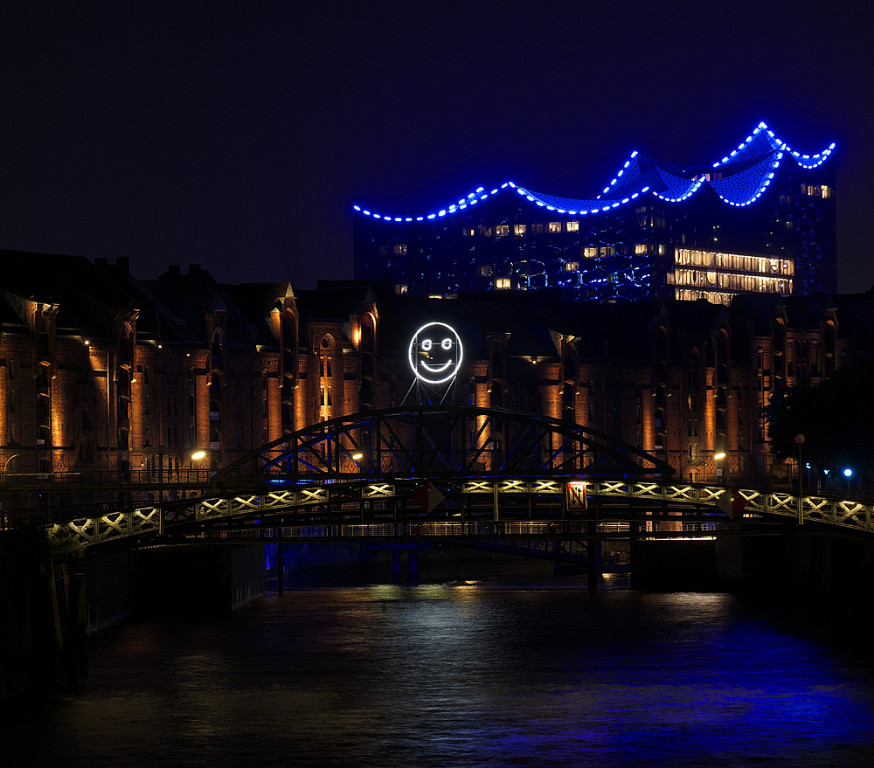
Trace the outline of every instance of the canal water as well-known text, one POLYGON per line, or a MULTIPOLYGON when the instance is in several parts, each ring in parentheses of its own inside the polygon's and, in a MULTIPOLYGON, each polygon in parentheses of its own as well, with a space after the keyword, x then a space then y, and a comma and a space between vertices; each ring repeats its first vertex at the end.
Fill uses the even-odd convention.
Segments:
POLYGON ((93 649, 90 675, 79 693, 7 714, 1 726, 3 766, 405 766, 710 766, 874 766, 874 675, 871 667, 851 660, 792 625, 783 624, 725 594, 646 594, 628 590, 600 591, 529 584, 466 582, 415 586, 383 586, 287 591, 283 597, 271 595, 225 618, 132 624, 93 649))

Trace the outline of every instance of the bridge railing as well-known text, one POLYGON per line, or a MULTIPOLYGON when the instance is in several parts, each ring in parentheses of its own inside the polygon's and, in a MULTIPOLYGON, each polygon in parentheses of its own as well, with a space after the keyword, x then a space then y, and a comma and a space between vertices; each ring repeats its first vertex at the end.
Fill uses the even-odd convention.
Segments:
MULTIPOLYGON (((335 517, 338 524, 348 524, 348 518, 358 516, 370 535, 381 535, 379 525, 412 524, 427 532, 429 526, 488 524, 481 516, 492 515, 505 526, 527 525, 526 515, 538 525, 597 522, 598 526, 613 525, 618 534, 630 521, 641 524, 640 532, 689 531, 701 534, 726 527, 734 516, 792 520, 797 523, 815 523, 866 534, 874 533, 874 506, 857 501, 822 497, 797 497, 787 493, 720 486, 611 480, 587 483, 590 508, 570 513, 562 504, 563 481, 525 478, 476 479, 458 481, 451 488, 444 484, 447 500, 429 515, 411 501, 411 482, 338 483, 281 489, 223 497, 188 499, 177 504, 151 505, 131 510, 103 511, 59 523, 67 526, 88 545, 123 537, 167 532, 181 525, 229 525, 236 520, 264 518, 265 523, 278 516, 300 517, 301 526, 310 524, 305 518, 335 517)), ((524 535, 522 527, 515 535, 524 535)))
POLYGON ((320 525, 246 526, 238 528, 207 530, 195 535, 202 538, 237 539, 385 539, 398 538, 411 539, 481 537, 490 539, 496 537, 520 537, 543 538, 576 535, 582 538, 597 534, 603 531, 589 531, 588 524, 582 521, 545 522, 541 521, 490 521, 436 522, 420 522, 320 525))
POLYGON ((0 486, 6 489, 44 487, 49 488, 91 485, 105 486, 128 485, 145 485, 170 488, 180 486, 204 485, 210 483, 216 472, 207 468, 181 468, 171 471, 166 469, 162 472, 155 470, 105 470, 89 472, 50 472, 24 473, 0 472, 0 486))

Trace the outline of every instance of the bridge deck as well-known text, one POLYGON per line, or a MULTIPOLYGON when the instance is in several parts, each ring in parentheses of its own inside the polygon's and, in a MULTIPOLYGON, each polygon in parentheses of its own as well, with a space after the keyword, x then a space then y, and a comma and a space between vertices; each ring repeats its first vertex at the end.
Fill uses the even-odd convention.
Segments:
POLYGON ((68 527, 87 545, 165 536, 244 537, 244 531, 262 539, 266 530, 297 530, 286 535, 291 539, 309 540, 341 525, 346 541, 355 525, 360 527, 355 536, 391 538, 404 525, 402 536, 410 536, 417 526, 422 535, 489 535, 485 526, 492 525, 505 536, 563 537, 585 535, 626 537, 637 536, 720 535, 736 530, 738 521, 745 525, 813 523, 856 534, 872 535, 872 505, 852 500, 807 496, 751 489, 658 482, 603 481, 586 483, 587 500, 584 508, 570 509, 566 498, 566 480, 526 478, 474 479, 434 482, 441 498, 427 513, 412 498, 423 482, 413 479, 372 482, 330 482, 235 495, 227 494, 131 509, 103 510, 83 515, 71 510, 54 510, 53 524, 68 527), (734 522, 731 512, 741 516, 734 522))

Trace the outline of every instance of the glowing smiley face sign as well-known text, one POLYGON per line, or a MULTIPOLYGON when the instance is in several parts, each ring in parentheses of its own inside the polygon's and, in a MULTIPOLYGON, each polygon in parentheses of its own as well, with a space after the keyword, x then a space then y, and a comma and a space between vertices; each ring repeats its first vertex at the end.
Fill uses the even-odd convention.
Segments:
POLYGON ((452 327, 443 322, 432 322, 420 327, 412 337, 409 348, 409 362, 414 374, 420 381, 434 385, 444 383, 452 379, 458 374, 463 356, 463 350, 460 337, 452 327))

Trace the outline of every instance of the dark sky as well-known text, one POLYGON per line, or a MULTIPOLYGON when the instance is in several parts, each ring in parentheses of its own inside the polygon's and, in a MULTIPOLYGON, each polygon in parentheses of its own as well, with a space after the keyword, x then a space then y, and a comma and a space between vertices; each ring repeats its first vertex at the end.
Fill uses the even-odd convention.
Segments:
POLYGON ((174 264, 200 263, 222 281, 289 280, 298 287, 352 276, 351 205, 355 202, 389 213, 444 206, 476 188, 511 180, 547 194, 586 198, 599 192, 634 149, 663 161, 703 163, 719 160, 763 120, 794 149, 813 154, 836 140, 840 290, 864 290, 874 284, 874 171, 873 44, 865 21, 840 2, 567 2, 363 3, 237 2, 81 2, 5 2, 0 13, 0 247, 110 258, 131 256, 133 274, 150 279, 174 264))

